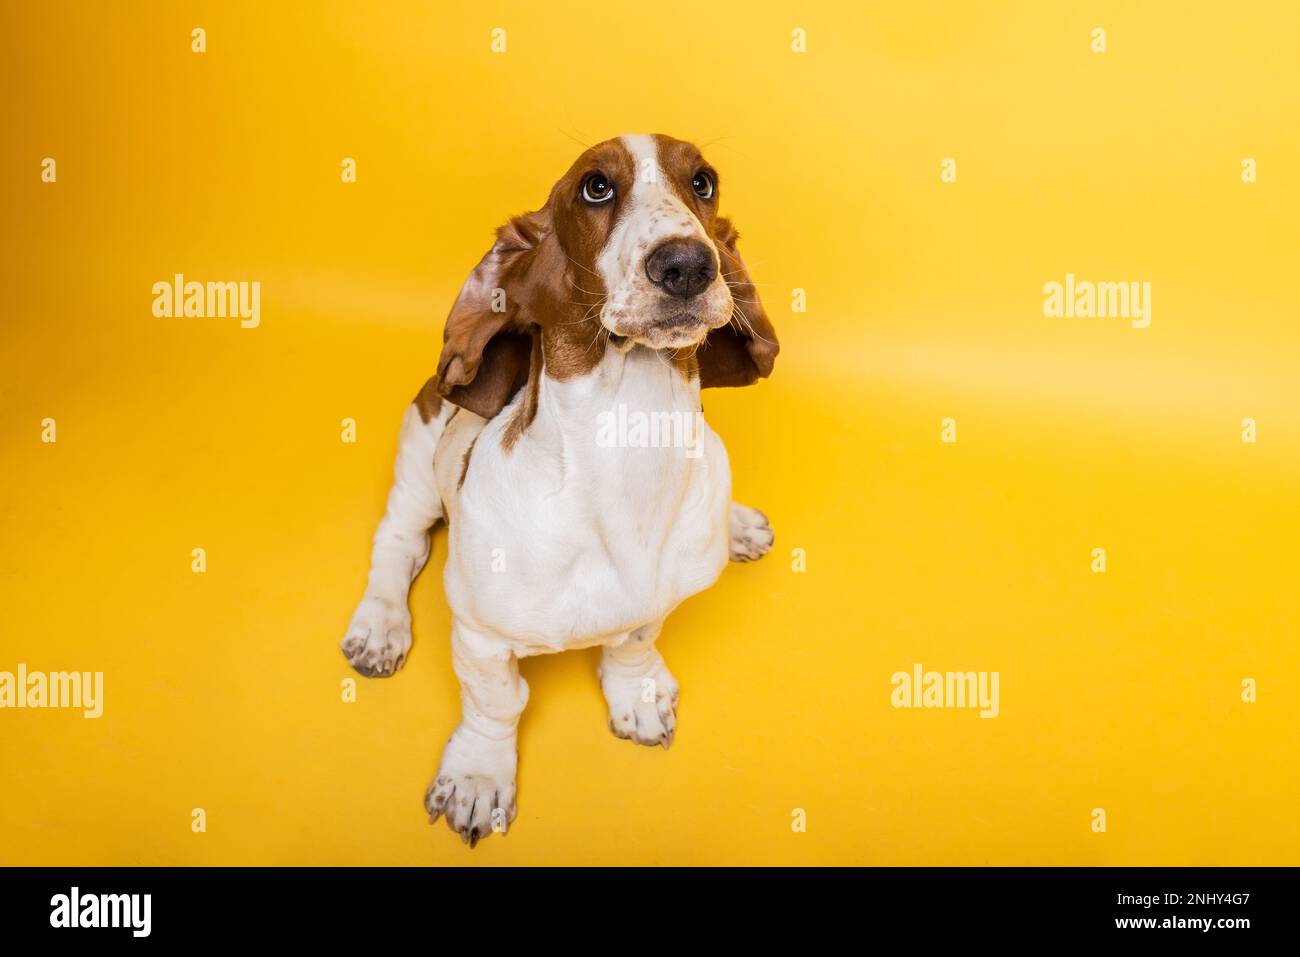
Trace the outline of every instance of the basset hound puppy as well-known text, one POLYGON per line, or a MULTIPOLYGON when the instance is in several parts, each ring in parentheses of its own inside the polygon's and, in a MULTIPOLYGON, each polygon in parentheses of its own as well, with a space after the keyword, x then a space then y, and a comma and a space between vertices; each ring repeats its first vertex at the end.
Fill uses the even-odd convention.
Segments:
POLYGON ((628 135, 588 148, 554 186, 543 209, 511 219, 471 273, 449 313, 438 370, 405 413, 387 509, 374 538, 368 585, 341 645, 351 665, 364 676, 392 676, 402 665, 412 642, 408 590, 428 557, 430 528, 444 518, 450 530, 444 589, 453 614, 450 645, 461 688, 462 719, 445 746, 425 803, 431 822, 442 816, 469 843, 506 828, 516 815, 516 728, 529 694, 516 664, 520 657, 600 645, 599 677, 613 734, 646 745, 670 746, 675 733, 678 684, 655 645, 664 621, 679 603, 713 584, 729 561, 757 560, 772 546, 773 533, 763 513, 732 501, 728 457, 722 442, 701 418, 701 388, 748 385, 772 372, 779 342, 736 247, 737 231, 718 213, 719 177, 694 145, 662 135, 628 135))

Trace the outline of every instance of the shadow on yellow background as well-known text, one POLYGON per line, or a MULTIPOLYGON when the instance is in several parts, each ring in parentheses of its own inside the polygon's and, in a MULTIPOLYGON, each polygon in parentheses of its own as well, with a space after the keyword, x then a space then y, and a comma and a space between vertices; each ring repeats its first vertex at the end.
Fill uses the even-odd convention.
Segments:
POLYGON ((1296 223, 1300 209, 1300 15, 1291 3, 1027 3, 574 5, 509 2, 478 4, 41 4, 3 11, 5 274, 0 669, 103 671, 105 712, 0 710, 0 864, 500 864, 504 863, 1295 864, 1300 856, 1295 560, 1300 531, 1296 223), (660 646, 683 687, 679 734, 671 752, 634 747, 609 735, 592 651, 524 662, 532 692, 521 730, 520 815, 510 834, 467 851, 444 826, 428 827, 420 801, 459 710, 440 581, 444 535, 412 595, 416 646, 394 680, 358 680, 356 703, 341 700, 349 670, 337 646, 364 583, 370 536, 382 510, 402 410, 435 365, 442 321, 458 286, 506 216, 536 207, 584 144, 629 131, 694 138, 722 173, 722 200, 784 345, 774 378, 752 389, 705 394, 706 413, 730 448, 737 498, 771 515, 778 546, 762 563, 735 567, 670 618, 660 646), (153 317, 151 286, 174 276, 262 283, 261 323, 153 317), (891 707, 891 675, 914 667, 1000 674, 1000 713, 891 707), (1078 279, 1151 282, 1151 323, 1043 316, 1043 285, 1078 279), (340 182, 343 158, 356 159, 357 183, 340 182), (344 418, 356 420, 358 442, 340 441, 344 418), (206 550, 207 573, 191 571, 192 549, 206 550), (206 53, 191 52, 194 27, 206 29, 206 53))

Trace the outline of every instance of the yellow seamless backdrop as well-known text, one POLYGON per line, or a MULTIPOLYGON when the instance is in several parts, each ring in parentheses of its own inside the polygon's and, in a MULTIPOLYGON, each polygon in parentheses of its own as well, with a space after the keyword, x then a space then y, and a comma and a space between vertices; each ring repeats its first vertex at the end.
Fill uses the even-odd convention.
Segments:
POLYGON ((0 16, 4 48, 2 449, 0 669, 103 671, 105 712, 0 709, 0 864, 501 864, 506 863, 1297 864, 1296 480, 1300 475, 1296 239, 1300 173, 1300 14, 1293 3, 659 3, 653 4, 59 3, 8 5, 0 16), (349 670, 336 645, 360 594, 404 406, 435 366, 442 319, 459 285, 505 216, 536 207, 585 142, 655 130, 698 141, 721 172, 721 200, 784 344, 774 379, 753 389, 706 395, 706 413, 731 450, 737 498, 770 514, 778 543, 764 562, 737 567, 670 618, 661 647, 683 687, 678 738, 671 752, 634 748, 608 734, 591 652, 526 662, 533 697, 522 723, 519 822, 472 853, 424 819, 420 800, 458 709, 441 588, 442 535, 413 594, 415 648, 394 680, 358 680, 354 704, 341 700, 349 670), (261 322, 154 317, 151 287, 174 277, 261 283, 261 322), (925 670, 998 672, 1000 713, 892 707, 892 674, 925 670), (1151 283, 1151 322, 1043 316, 1044 284, 1078 280, 1151 283))

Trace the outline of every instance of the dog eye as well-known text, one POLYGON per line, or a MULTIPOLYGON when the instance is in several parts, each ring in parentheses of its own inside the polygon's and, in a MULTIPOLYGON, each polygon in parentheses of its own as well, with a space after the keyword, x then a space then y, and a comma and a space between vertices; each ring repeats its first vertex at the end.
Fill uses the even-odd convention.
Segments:
POLYGON ((713 197, 715 186, 714 181, 711 175, 705 171, 701 171, 696 173, 692 180, 692 187, 697 196, 703 199, 709 199, 713 197))
POLYGON ((591 204, 602 204, 613 198, 614 194, 613 184, 601 173, 591 174, 582 184, 582 199, 591 204))

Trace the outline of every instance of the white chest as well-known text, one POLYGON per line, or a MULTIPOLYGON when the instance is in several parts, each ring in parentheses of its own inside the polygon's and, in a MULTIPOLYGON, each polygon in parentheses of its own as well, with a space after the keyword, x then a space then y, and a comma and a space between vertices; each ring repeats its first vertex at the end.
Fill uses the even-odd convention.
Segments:
POLYGON ((521 655, 608 642, 668 614, 679 602, 711 585, 726 565, 730 475, 725 447, 699 415, 698 381, 690 382, 655 353, 636 348, 625 355, 611 350, 592 374, 565 383, 543 378, 536 418, 509 452, 502 447, 501 433, 513 415, 512 407, 485 425, 473 417, 456 417, 439 450, 467 447, 471 431, 479 429, 464 484, 458 489, 461 462, 439 463, 439 484, 450 515, 450 547, 445 579, 448 600, 459 619, 509 640, 521 655))

